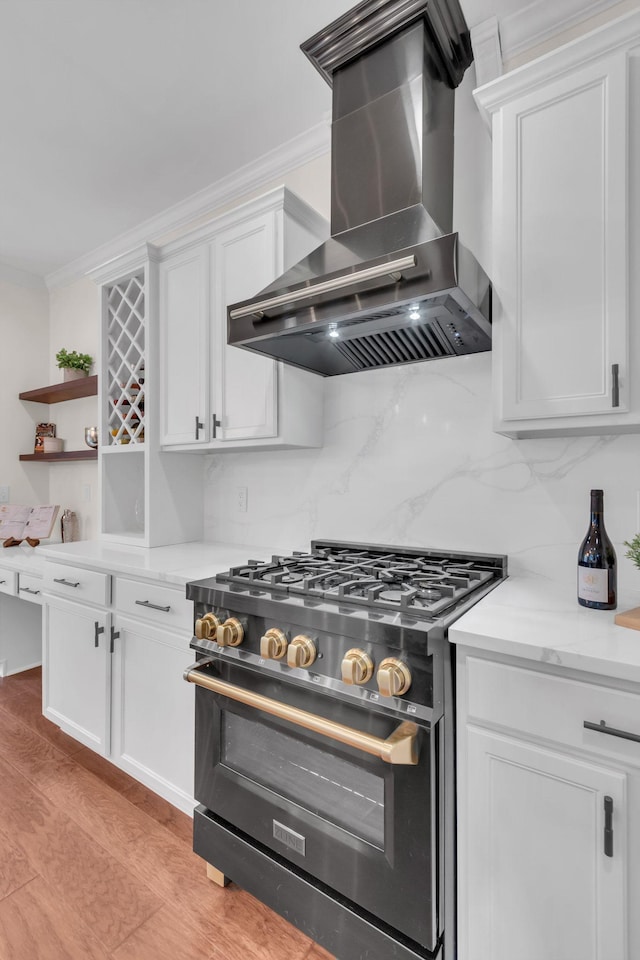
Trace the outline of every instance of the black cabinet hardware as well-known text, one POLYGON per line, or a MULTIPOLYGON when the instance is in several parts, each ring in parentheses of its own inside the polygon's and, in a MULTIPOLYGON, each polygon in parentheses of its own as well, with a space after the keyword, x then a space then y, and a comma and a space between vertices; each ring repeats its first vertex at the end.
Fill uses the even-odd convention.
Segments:
POLYGON ((97 620, 94 624, 94 646, 97 648, 99 645, 99 636, 105 632, 105 628, 100 625, 97 620))
POLYGON ((80 582, 72 582, 67 580, 63 578, 54 578, 53 582, 76 588, 80 585, 80 582))
POLYGON ((155 604, 147 600, 143 601, 138 601, 138 600, 134 602, 137 605, 164 612, 169 612, 171 608, 170 605, 164 606, 155 604))
POLYGON ((603 719, 598 723, 588 721, 584 721, 583 726, 587 729, 592 730, 612 736, 640 743, 640 735, 611 727, 607 727, 605 721, 603 719))
POLYGON ((613 828, 612 824, 613 814, 613 799, 609 796, 604 796, 604 854, 608 857, 613 857, 613 828))
POLYGON ((619 366, 617 363, 612 365, 611 371, 612 377, 612 407, 617 407, 620 405, 619 392, 619 366))
POLYGON ((18 592, 25 592, 34 595, 38 595, 40 594, 40 590, 35 590, 28 587, 20 587, 18 592))
POLYGON ((199 433, 201 429, 204 429, 204 424, 196 414, 195 421, 195 439, 198 440, 199 438, 199 433))
POLYGON ((120 632, 115 630, 116 629, 111 625, 110 632, 110 653, 113 654, 114 652, 114 641, 120 638, 120 632))
POLYGON ((215 439, 217 434, 217 428, 221 426, 221 421, 216 418, 215 412, 212 416, 212 438, 215 439))

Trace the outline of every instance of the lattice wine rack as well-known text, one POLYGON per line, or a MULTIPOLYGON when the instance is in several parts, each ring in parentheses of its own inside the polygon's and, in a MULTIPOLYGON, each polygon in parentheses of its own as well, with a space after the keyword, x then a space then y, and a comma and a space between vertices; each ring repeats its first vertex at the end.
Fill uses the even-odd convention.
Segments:
POLYGON ((107 324, 107 395, 109 407, 108 416, 108 444, 140 444, 144 442, 145 358, 145 306, 144 273, 140 273, 115 283, 108 288, 106 300, 107 324))

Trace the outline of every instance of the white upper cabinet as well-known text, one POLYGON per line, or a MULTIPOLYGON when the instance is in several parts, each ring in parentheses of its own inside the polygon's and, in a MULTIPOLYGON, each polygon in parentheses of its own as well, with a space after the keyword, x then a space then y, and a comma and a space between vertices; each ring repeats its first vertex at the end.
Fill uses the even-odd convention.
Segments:
POLYGON ((160 249, 160 295, 161 445, 167 449, 197 450, 254 449, 264 446, 319 446, 322 440, 322 379, 314 375, 227 344, 227 304, 252 297, 322 242, 329 230, 325 220, 282 186, 212 221, 160 249))
POLYGON ((640 430, 640 341, 634 320, 639 308, 640 282, 629 268, 639 251, 640 207, 636 170, 640 169, 640 13, 636 11, 482 87, 474 93, 481 108, 491 115, 493 143, 493 233, 495 429, 513 438, 562 434, 602 434, 640 430))

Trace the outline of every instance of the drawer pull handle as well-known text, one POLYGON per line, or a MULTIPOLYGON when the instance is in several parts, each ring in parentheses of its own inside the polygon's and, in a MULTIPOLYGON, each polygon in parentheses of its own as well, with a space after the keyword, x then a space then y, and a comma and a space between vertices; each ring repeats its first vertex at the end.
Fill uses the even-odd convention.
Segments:
POLYGON ((6 584, 7 581, 5 580, 0 580, 0 585, 6 584))
POLYGON ((584 728, 628 740, 640 743, 640 735, 611 727, 607 727, 605 721, 603 720, 598 723, 596 723, 589 721, 584 721, 584 728))
POLYGON ((172 609, 170 605, 165 606, 154 604, 147 600, 143 601, 136 600, 135 603, 136 605, 140 605, 144 607, 164 612, 168 612, 172 609))
POLYGON ((612 824, 613 816, 613 799, 609 796, 604 796, 604 855, 608 857, 613 857, 613 828, 612 824))
POLYGON ((53 582, 76 588, 80 585, 80 581, 76 582, 69 581, 63 578, 53 578, 53 582))
POLYGON ((20 587, 19 590, 21 592, 25 592, 34 595, 38 595, 40 594, 40 590, 35 590, 28 587, 20 587))

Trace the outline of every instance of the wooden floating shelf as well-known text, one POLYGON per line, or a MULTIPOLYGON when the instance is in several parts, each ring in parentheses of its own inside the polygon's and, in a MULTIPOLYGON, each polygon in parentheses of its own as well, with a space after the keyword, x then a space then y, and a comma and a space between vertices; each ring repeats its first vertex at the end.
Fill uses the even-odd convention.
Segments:
POLYGON ((48 404, 97 395, 98 389, 98 376, 94 375, 59 383, 20 393, 18 399, 48 404))
POLYGON ((55 453, 23 454, 19 456, 19 461, 42 462, 54 462, 77 461, 81 460, 86 461, 93 461, 98 459, 98 451, 95 449, 86 449, 88 450, 68 451, 55 453))

